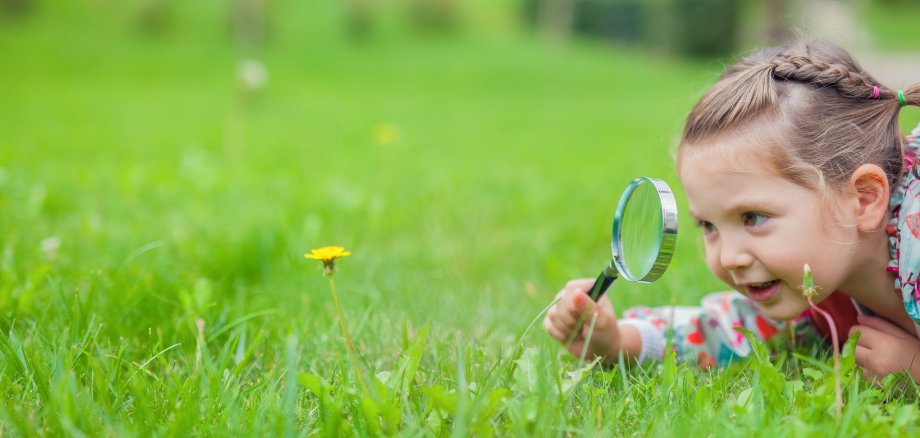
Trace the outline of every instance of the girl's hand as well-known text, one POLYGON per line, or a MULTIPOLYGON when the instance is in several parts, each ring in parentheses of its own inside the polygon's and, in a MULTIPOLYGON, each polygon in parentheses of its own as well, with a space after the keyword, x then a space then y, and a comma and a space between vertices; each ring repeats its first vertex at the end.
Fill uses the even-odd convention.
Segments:
POLYGON ((556 297, 559 301, 548 311, 543 324, 549 335, 563 343, 569 352, 576 357, 581 357, 594 314, 598 316, 584 357, 589 360, 595 357, 603 357, 605 363, 612 363, 618 356, 621 344, 621 332, 618 327, 613 306, 605 294, 596 304, 586 293, 593 284, 594 278, 570 280, 556 297))
POLYGON ((920 382, 920 340, 916 336, 881 318, 871 316, 859 315, 857 319, 859 324, 849 329, 850 336, 856 331, 860 331, 861 335, 856 345, 855 356, 856 363, 863 368, 864 377, 870 381, 879 381, 889 374, 897 372, 906 371, 912 376, 914 380, 920 382))

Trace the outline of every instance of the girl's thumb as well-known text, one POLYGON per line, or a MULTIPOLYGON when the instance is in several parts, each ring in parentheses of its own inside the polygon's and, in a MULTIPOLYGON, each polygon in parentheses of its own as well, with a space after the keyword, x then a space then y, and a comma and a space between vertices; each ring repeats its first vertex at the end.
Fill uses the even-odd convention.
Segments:
POLYGON ((595 304, 587 294, 583 293, 577 293, 573 298, 573 308, 576 312, 580 313, 591 310, 595 304))

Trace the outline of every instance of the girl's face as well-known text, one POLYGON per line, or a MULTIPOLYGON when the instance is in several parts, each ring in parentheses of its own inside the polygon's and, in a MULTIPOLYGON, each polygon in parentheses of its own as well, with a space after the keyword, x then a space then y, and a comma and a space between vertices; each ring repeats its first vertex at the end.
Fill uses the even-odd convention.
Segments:
MULTIPOLYGON (((789 181, 777 174, 750 154, 733 156, 728 147, 708 147, 704 145, 682 153, 680 177, 688 197, 692 216, 703 231, 708 268, 718 277, 733 288, 757 302, 765 316, 786 320, 794 318, 810 307, 800 291, 804 263, 811 266, 820 295, 814 301, 819 301, 846 283, 855 263, 854 253, 858 237, 853 218, 823 211, 818 193, 789 181)), ((735 149, 743 151, 744 145, 733 145, 735 149)))

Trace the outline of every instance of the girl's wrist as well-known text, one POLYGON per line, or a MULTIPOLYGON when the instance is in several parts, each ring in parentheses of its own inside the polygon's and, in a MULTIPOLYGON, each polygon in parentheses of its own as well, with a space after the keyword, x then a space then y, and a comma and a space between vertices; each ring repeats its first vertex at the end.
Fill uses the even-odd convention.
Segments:
POLYGON ((652 324, 647 321, 636 319, 628 319, 617 322, 621 333, 620 349, 625 356, 636 360, 641 363, 650 360, 660 360, 662 356, 664 348, 664 341, 662 335, 652 324))

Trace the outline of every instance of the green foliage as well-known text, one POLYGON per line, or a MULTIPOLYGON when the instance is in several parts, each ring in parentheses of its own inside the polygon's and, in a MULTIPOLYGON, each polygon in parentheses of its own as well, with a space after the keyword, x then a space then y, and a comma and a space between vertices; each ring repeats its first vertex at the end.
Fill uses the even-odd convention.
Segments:
MULTIPOLYGON (((572 17, 571 22, 572 32, 577 35, 637 44, 691 57, 716 57, 730 55, 735 51, 739 38, 741 23, 742 2, 738 0, 571 0, 572 17)), ((522 0, 521 12, 524 20, 533 25, 540 25, 544 14, 555 0, 522 0)))
POLYGON ((857 16, 862 24, 870 29, 873 41, 878 46, 889 50, 903 52, 912 52, 917 50, 916 28, 905 23, 916 23, 920 18, 920 3, 915 0, 872 0, 856 4, 859 8, 857 16))

